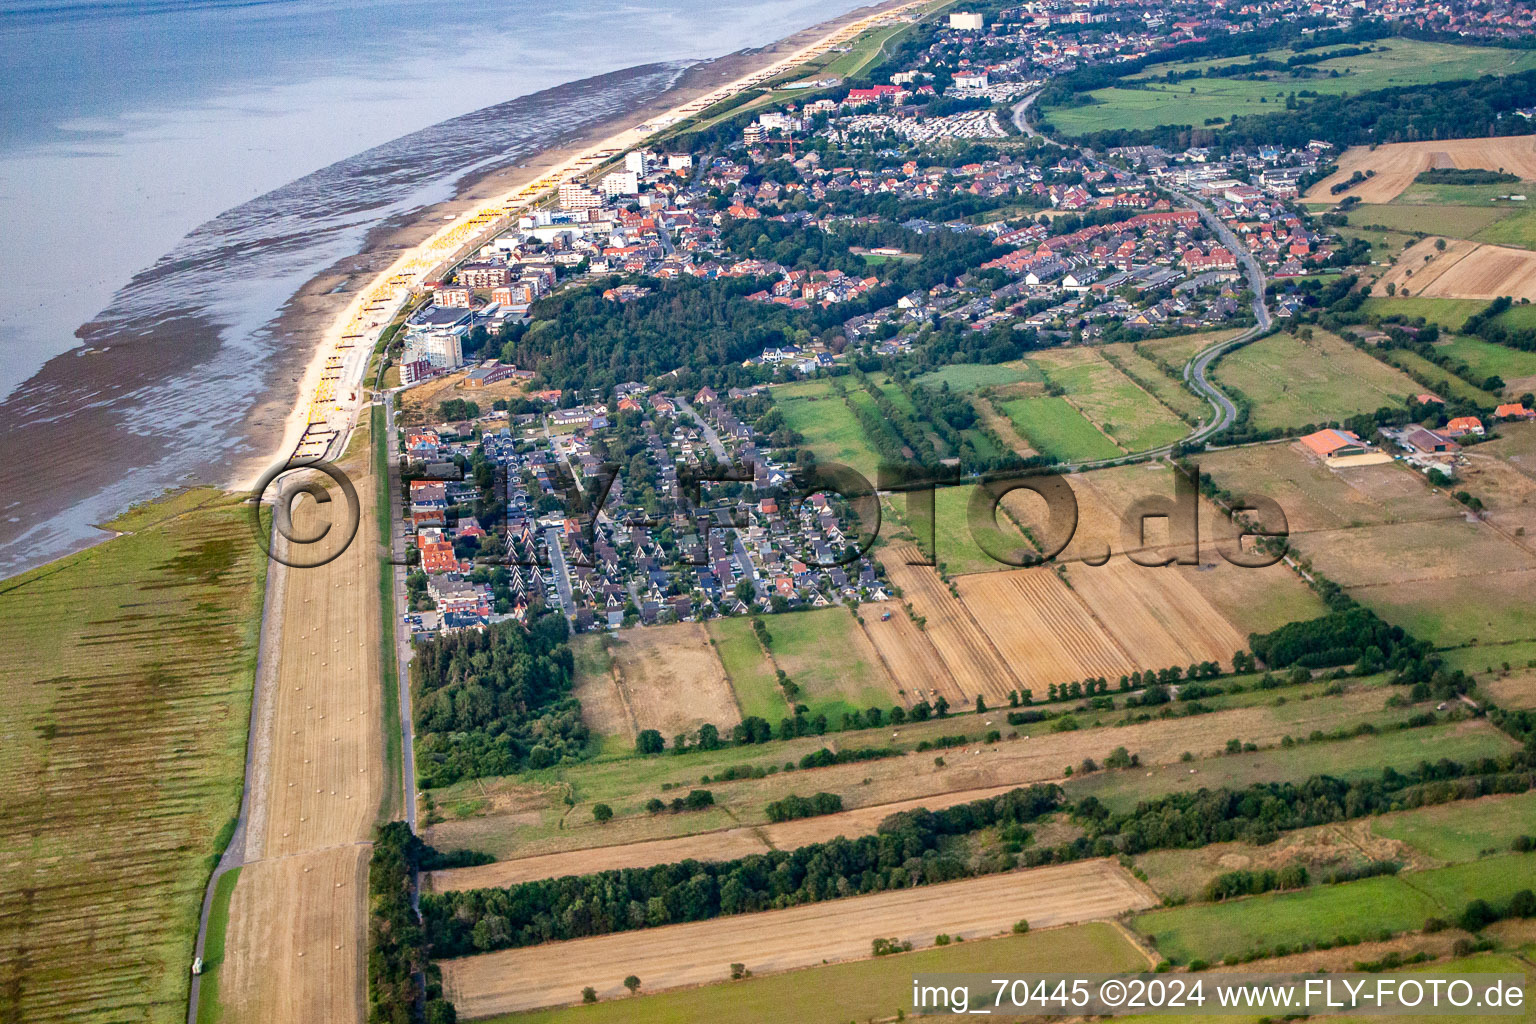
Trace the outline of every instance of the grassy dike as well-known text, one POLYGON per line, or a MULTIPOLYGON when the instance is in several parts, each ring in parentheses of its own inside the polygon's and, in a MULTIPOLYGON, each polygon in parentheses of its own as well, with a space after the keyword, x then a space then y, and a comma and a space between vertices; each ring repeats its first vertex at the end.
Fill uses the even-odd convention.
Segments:
POLYGON ((241 498, 203 487, 140 505, 107 525, 121 536, 0 583, 0 775, 11 782, 0 795, 0 892, 7 922, 0 935, 6 982, 0 989, 0 1021, 120 1021, 125 1007, 135 1007, 135 1020, 172 1023, 184 1019, 200 904, 212 864, 240 798, 266 566, 241 498))

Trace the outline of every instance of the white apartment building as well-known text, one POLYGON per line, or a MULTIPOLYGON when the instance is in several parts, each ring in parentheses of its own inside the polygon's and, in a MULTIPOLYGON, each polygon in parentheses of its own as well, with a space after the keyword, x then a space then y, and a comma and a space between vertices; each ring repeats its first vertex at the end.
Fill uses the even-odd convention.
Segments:
POLYGON ((949 25, 951 29, 975 31, 981 30, 984 26, 983 15, 978 13, 960 12, 952 12, 949 16, 949 25))
POLYGON ((577 180, 568 180, 561 183, 558 189, 558 203, 562 208, 570 210, 589 209, 599 207, 603 204, 603 197, 597 192, 577 180))
POLYGON ((601 179, 599 189, 603 196, 608 197, 639 194, 639 175, 633 170, 609 173, 601 179))

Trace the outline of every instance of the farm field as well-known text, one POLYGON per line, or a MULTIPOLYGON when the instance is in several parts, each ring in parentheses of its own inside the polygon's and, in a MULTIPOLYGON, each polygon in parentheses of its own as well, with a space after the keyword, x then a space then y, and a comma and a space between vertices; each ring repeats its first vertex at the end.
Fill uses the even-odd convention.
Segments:
POLYGON ((1305 197, 1308 201, 1335 202, 1342 197, 1331 195, 1330 190, 1335 183, 1348 179, 1355 171, 1374 170, 1374 176, 1351 189, 1346 195, 1358 195, 1363 203, 1387 203, 1408 189, 1421 171, 1437 167, 1502 169, 1528 180, 1536 179, 1536 141, 1528 135, 1387 144, 1375 147, 1351 147, 1338 160, 1339 171, 1314 185, 1305 197))
POLYGON ((914 545, 894 542, 877 551, 892 583, 901 589, 904 598, 923 622, 924 633, 949 669, 950 675, 963 696, 1021 688, 1012 672, 1007 668, 962 602, 952 594, 932 567, 907 563, 920 561, 922 557, 914 545))
POLYGON ((1528 352, 1484 341, 1479 338, 1462 336, 1438 344, 1437 348, 1467 363, 1476 375, 1485 377, 1495 375, 1502 377, 1506 383, 1505 394, 1516 397, 1536 385, 1536 352, 1528 352))
POLYGON ((1534 855, 1507 855, 1453 866, 1217 903, 1155 911, 1134 918, 1132 924, 1141 934, 1154 937, 1159 951, 1184 963, 1195 957, 1215 962, 1225 955, 1331 939, 1337 936, 1369 938, 1379 931, 1398 932, 1420 928, 1428 916, 1452 918, 1474 897, 1503 902, 1517 889, 1528 886, 1536 861, 1534 855))
POLYGON ((879 458, 868 443, 858 422, 843 400, 833 392, 827 380, 815 380, 776 387, 771 391, 776 407, 780 409, 788 426, 805 438, 803 446, 811 450, 822 461, 837 462, 851 466, 870 480, 874 480, 879 458))
POLYGON ((1416 374, 1433 383, 1432 391, 1442 397, 1459 398, 1486 406, 1496 405, 1500 397, 1484 390, 1441 368, 1413 351, 1406 349, 1395 349, 1381 353, 1385 360, 1408 372, 1416 374))
POLYGON ((1508 207, 1453 205, 1417 205, 1395 202, 1381 205, 1362 204, 1349 211, 1350 223, 1363 228, 1382 227, 1388 230, 1410 234, 1435 234, 1455 238, 1472 238, 1515 211, 1508 207))
POLYGON ((1518 299, 1536 299, 1536 251, 1460 240, 1449 240, 1443 252, 1435 248, 1436 237, 1428 237, 1404 252, 1397 264, 1383 276, 1381 286, 1394 285, 1400 292, 1406 289, 1416 296, 1489 300, 1504 294, 1518 299))
POLYGON ((1211 660, 1227 667, 1234 652, 1247 647, 1246 634, 1240 634, 1197 589, 1198 577, 1179 573, 1173 568, 1137 566, 1126 559, 1114 559, 1103 567, 1076 566, 1068 572, 1073 591, 1129 657, 1130 669, 1182 665, 1211 660))
POLYGON ((445 994, 469 1018, 576 1002, 583 986, 592 985, 604 1001, 623 994, 622 977, 637 974, 648 992, 725 980, 733 961, 760 975, 823 963, 867 958, 873 937, 889 937, 927 946, 939 932, 976 940, 1005 932, 1020 918, 1039 928, 1105 918, 1154 902, 1148 893, 1111 861, 1088 861, 764 912, 569 941, 558 945, 501 951, 442 962, 445 994))
POLYGON ((1150 339, 1135 343, 1136 347, 1150 353, 1154 359, 1161 359, 1180 371, 1187 362, 1201 351, 1238 335, 1243 328, 1207 331, 1150 339))
MULTIPOLYGON (((956 575, 1004 570, 1011 564, 1000 561, 988 552, 1004 552, 1015 558, 1020 551, 1033 552, 1033 547, 1007 514, 1015 507, 1012 499, 1005 499, 991 524, 982 519, 972 526, 969 507, 976 489, 969 484, 935 488, 933 504, 934 520, 931 539, 934 546, 934 561, 947 574, 956 575)), ((910 532, 895 531, 886 535, 893 543, 921 540, 917 547, 925 548, 929 541, 929 528, 923 513, 910 511, 905 496, 894 499, 895 520, 906 525, 910 532)))
POLYGON ((997 364, 962 363, 950 365, 918 376, 915 382, 925 387, 934 388, 947 384, 952 391, 964 393, 974 392, 986 388, 1026 382, 1040 382, 1043 378, 1037 369, 1023 360, 997 364))
POLYGON ((1396 314, 1410 319, 1422 316, 1427 322, 1438 324, 1444 331, 1457 332, 1468 318, 1486 306, 1486 301, 1471 299, 1426 298, 1415 295, 1410 297, 1399 296, 1385 297, 1378 293, 1366 299, 1361 307, 1361 312, 1370 315, 1388 316, 1396 314))
MULTIPOLYGON (((254 757, 266 770, 251 793, 245 836, 245 863, 232 898, 219 986, 225 1022, 292 1022, 351 1019, 363 1013, 368 849, 366 844, 381 813, 393 813, 391 773, 385 770, 378 563, 375 545, 358 541, 319 569, 281 571, 273 598, 282 612, 263 640, 277 645, 264 691, 254 757)), ((367 468, 348 463, 364 512, 359 538, 373 537, 376 477, 367 468)))
MULTIPOLYGON (((1307 90, 1326 95, 1479 77, 1486 74, 1513 74, 1536 66, 1535 60, 1515 58, 1503 50, 1392 38, 1381 52, 1333 59, 1311 66, 1322 73, 1316 78, 1269 71, 1266 79, 1202 78, 1170 84, 1158 81, 1167 70, 1184 68, 1175 64, 1157 64, 1135 78, 1148 82, 1146 89, 1109 88, 1092 91, 1097 104, 1077 107, 1047 108, 1041 116, 1069 137, 1106 129, 1141 129, 1174 124, 1199 126, 1211 120, 1283 109, 1287 93, 1307 90), (1339 77, 1324 77, 1337 69, 1339 77)), ((1288 51, 1277 51, 1280 61, 1290 55, 1288 51)))
POLYGON ((633 746, 636 731, 633 719, 613 679, 614 666, 607 644, 608 636, 605 632, 573 637, 572 645, 575 668, 572 695, 580 701, 583 722, 598 739, 599 744, 613 743, 615 753, 633 746))
MULTIPOLYGON (((1475 589, 1487 575, 1536 570, 1536 556, 1480 521, 1469 521, 1449 507, 1445 516, 1420 522, 1365 526, 1339 531, 1320 532, 1293 538, 1298 550, 1328 577, 1350 588, 1374 588, 1436 580, 1475 589)), ((1470 588, 1460 596, 1472 604, 1470 588)))
POLYGON ((1403 842, 1432 858, 1442 861, 1470 861, 1489 852, 1505 852, 1518 835, 1536 835, 1536 791, 1507 796, 1495 796, 1428 807, 1381 816, 1372 820, 1372 830, 1378 835, 1403 842))
POLYGON ((4 924, 0 928, 0 1019, 22 1021, 116 1021, 130 1005, 137 1021, 176 1022, 186 1019, 187 974, 204 884, 239 802, 265 563, 252 540, 248 516, 236 500, 204 488, 140 506, 106 526, 128 534, 5 581, 0 593, 0 736, 0 775, 10 781, 0 806, 0 887, 4 924))
POLYGON ((1418 240, 1417 235, 1352 226, 1337 226, 1334 230, 1347 240, 1362 239, 1371 246, 1370 258, 1373 263, 1384 264, 1389 262, 1405 249, 1418 240))
MULTIPOLYGON (((1101 676, 1116 677, 1133 669, 1135 662, 1050 568, 1042 567, 964 577, 958 581, 961 598, 1001 658, 1034 694, 1045 694, 1048 685, 1101 676)), ((1006 689, 989 687, 988 697, 1006 699, 1006 689)))
POLYGON ((1480 643, 1495 644, 1536 637, 1536 626, 1528 611, 1528 597, 1536 583, 1536 572, 1528 569, 1465 576, 1451 581, 1435 580, 1414 581, 1353 591, 1353 595, 1376 611, 1383 619, 1441 647, 1461 647, 1480 643))
POLYGON ((890 681, 876 652, 847 607, 839 606, 777 615, 764 619, 770 638, 769 647, 778 666, 802 689, 798 701, 807 705, 812 716, 823 714, 835 722, 845 712, 900 703, 894 684, 890 681))
POLYGON ((714 1022, 739 1017, 763 1024, 846 1024, 847 1019, 886 1019, 907 1003, 902 993, 915 972, 983 972, 1014 969, 1023 962, 1040 971, 1085 970, 1112 973, 1143 968, 1147 960, 1118 930, 1106 923, 1090 923, 920 950, 876 959, 834 964, 659 994, 602 1002, 597 1005, 538 1011, 498 1018, 496 1024, 659 1024, 663 1022, 714 1022), (835 1004, 826 995, 837 992, 835 1004))
POLYGON ((1211 415, 1209 404, 1183 386, 1181 382, 1169 378, 1156 363, 1141 354, 1139 343, 1117 343, 1105 347, 1101 350, 1106 359, 1140 381, 1160 403, 1188 422, 1200 422, 1211 415))
POLYGON ((1529 206, 1518 206, 1508 215, 1500 218, 1479 231, 1474 237, 1478 241, 1529 249, 1536 248, 1536 214, 1529 206))
POLYGON ((1123 450, 1107 437, 1081 412, 1064 398, 1051 396, 1006 399, 995 403, 1036 450, 1065 462, 1075 462, 1111 459, 1123 454, 1123 450))
POLYGON ((791 710, 779 687, 774 671, 753 631, 750 618, 737 617, 711 619, 706 628, 744 717, 757 716, 775 724, 791 710))
POLYGON ((614 669, 614 685, 618 699, 634 721, 635 730, 658 729, 667 739, 709 722, 726 732, 741 719, 741 712, 716 650, 710 643, 704 626, 697 623, 680 623, 626 630, 619 635, 607 638, 614 669))
MULTIPOLYGON (((1348 739, 1229 755, 1218 753, 1226 738, 1252 739, 1229 725, 1229 720, 1206 717, 1207 731, 1192 750, 1197 756, 1212 755, 1212 762, 1192 765, 1171 758, 1153 765, 1143 756, 1145 771, 1109 772, 1070 779, 1064 786, 1073 800, 1093 795, 1115 811, 1131 811, 1138 801, 1173 792, 1191 792, 1221 786, 1240 788, 1257 782, 1301 780, 1318 773, 1346 779, 1375 777, 1383 767, 1408 768, 1424 760, 1459 760, 1503 754, 1516 748, 1512 739, 1483 722, 1473 721, 1423 727, 1348 739)), ((1333 729, 1346 724, 1341 716, 1328 725, 1322 707, 1339 707, 1314 701, 1290 703, 1275 711, 1291 710, 1308 718, 1295 721, 1288 734, 1305 737, 1313 728, 1333 729)), ((1379 712, 1373 718, 1363 711, 1348 721, 1371 720, 1380 724, 1390 719, 1379 712)), ((1279 727, 1271 719, 1265 731, 1272 732, 1279 727)), ((1380 709, 1381 697, 1372 694, 1375 707, 1380 709)))
POLYGON ((1059 386, 1079 411, 1121 447, 1131 451, 1140 451, 1172 443, 1188 433, 1187 425, 1154 397, 1121 372, 1094 348, 1077 347, 1037 352, 1030 360, 1042 369, 1049 381, 1059 386))
POLYGON ((1242 347, 1222 357, 1214 368, 1221 381, 1241 391, 1252 403, 1251 422, 1259 429, 1294 427, 1342 419, 1360 412, 1372 412, 1383 406, 1399 406, 1422 389, 1406 375, 1373 359, 1332 335, 1319 331, 1310 342, 1287 334, 1272 335, 1242 347))
POLYGON ((894 601, 887 604, 863 608, 860 613, 864 630, 897 687, 897 695, 909 703, 916 703, 922 693, 934 688, 953 705, 959 704, 964 696, 953 683, 947 666, 925 634, 911 618, 905 601, 894 601))
MULTIPOLYGON (((1273 747, 1286 735, 1300 736, 1370 723, 1381 727, 1408 718, 1412 709, 1383 709, 1384 694, 1369 686, 1334 696, 1289 699, 1219 698, 1227 709, 1190 717, 1115 726, 1124 712, 1084 712, 1074 715, 1075 731, 1049 723, 1018 727, 1019 738, 990 743, 977 742, 986 728, 1006 729, 1001 713, 956 716, 919 723, 775 743, 766 749, 734 748, 676 756, 583 763, 539 773, 544 781, 524 777, 471 784, 441 795, 439 805, 473 793, 486 803, 477 814, 433 825, 424 838, 440 849, 478 849, 506 859, 661 839, 764 823, 764 805, 791 793, 838 793, 849 811, 965 793, 976 799, 997 789, 1059 779, 1064 768, 1090 756, 1099 760, 1121 744, 1140 755, 1144 768, 1135 772, 1110 772, 1071 780, 1071 786, 1117 804, 1122 789, 1130 803, 1156 793, 1212 784, 1207 770, 1193 774, 1178 759, 1186 750, 1200 757, 1220 755, 1228 737, 1273 747), (731 765, 780 766, 826 745, 839 749, 889 745, 914 754, 725 782, 713 777, 731 765), (671 798, 697 786, 711 790, 716 806, 704 812, 649 814, 644 807, 650 797, 671 798), (930 754, 914 752, 921 740, 967 734, 969 744, 944 750, 941 766, 930 754), (617 815, 604 825, 592 821, 594 803, 607 802, 617 815)), ((1371 773, 1384 762, 1407 767, 1423 756, 1459 758, 1509 750, 1510 741, 1481 722, 1383 734, 1379 749, 1355 740, 1322 743, 1294 751, 1266 751, 1221 758, 1221 779, 1238 772, 1238 784, 1327 771, 1338 774, 1352 765, 1371 773)), ((822 828, 809 818, 803 827, 822 828)))

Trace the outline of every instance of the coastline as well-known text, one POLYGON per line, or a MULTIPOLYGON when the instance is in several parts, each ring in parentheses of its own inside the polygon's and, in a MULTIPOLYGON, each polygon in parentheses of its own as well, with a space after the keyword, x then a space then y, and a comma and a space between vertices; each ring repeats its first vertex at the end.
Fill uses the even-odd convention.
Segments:
POLYGON ((631 133, 630 145, 644 140, 633 128, 804 51, 839 28, 915 3, 886 0, 800 30, 763 47, 746 48, 707 61, 641 65, 565 84, 481 109, 350 158, 224 214, 195 232, 199 246, 180 246, 130 281, 111 306, 76 332, 85 344, 54 359, 0 405, 0 428, 13 455, 0 465, 0 578, 10 577, 110 539, 99 525, 128 509, 202 483, 241 489, 291 453, 328 348, 352 304, 389 266, 430 238, 452 217, 533 182, 614 136, 631 133), (303 242, 305 207, 317 193, 335 199, 337 212, 309 243, 322 255, 278 291, 264 252, 303 242), (353 174, 385 176, 395 192, 372 196, 351 188, 353 174), (413 195, 403 195, 398 180, 435 158, 436 177, 418 179, 413 195), (518 126, 513 138, 498 130, 510 122, 518 126))
MULTIPOLYGON (((290 301, 290 306, 308 291, 318 306, 330 306, 329 322, 317 339, 285 418, 282 435, 266 462, 248 465, 230 486, 248 491, 264 470, 289 459, 294 453, 312 454, 319 445, 305 445, 306 431, 315 420, 307 396, 317 395, 328 362, 351 330, 355 334, 367 316, 367 304, 378 299, 392 277, 398 280, 464 221, 491 209, 504 211, 490 223, 503 225, 509 215, 544 200, 555 178, 582 171, 598 162, 594 154, 626 150, 643 143, 650 133, 638 130, 649 122, 663 119, 669 126, 702 108, 755 86, 754 78, 773 68, 775 74, 825 51, 842 35, 868 21, 927 6, 932 0, 882 0, 802 30, 764 47, 747 49, 691 66, 671 88, 619 116, 589 125, 566 141, 543 148, 519 165, 465 178, 453 199, 416 212, 408 221, 384 232, 385 238, 365 256, 383 254, 395 243, 405 246, 388 265, 377 268, 369 284, 351 293, 348 302, 324 303, 335 291, 315 295, 310 289, 326 279, 322 274, 290 301)), ((349 357, 347 378, 335 388, 337 408, 330 418, 334 437, 343 440, 366 402, 361 380, 377 337, 407 299, 397 293, 385 314, 367 322, 364 345, 356 346, 361 358, 349 357), (341 399, 355 385, 355 398, 341 399)), ((451 253, 457 253, 503 228, 491 226, 453 243, 451 253)), ((423 272, 417 265, 411 287, 419 286, 423 272)), ((438 266, 442 260, 433 257, 427 267, 438 266)), ((330 452, 335 445, 327 442, 321 450, 330 452)), ((313 337, 314 320, 305 325, 313 337)))

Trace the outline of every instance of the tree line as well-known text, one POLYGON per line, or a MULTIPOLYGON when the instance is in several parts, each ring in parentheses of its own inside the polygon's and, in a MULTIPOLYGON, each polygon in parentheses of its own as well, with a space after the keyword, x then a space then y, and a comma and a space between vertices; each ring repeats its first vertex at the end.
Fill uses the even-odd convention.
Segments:
POLYGON ((434 853, 415 835, 404 821, 393 821, 378 828, 369 864, 368 983, 368 1024, 454 1024, 457 1015, 453 1004, 442 997, 440 970, 429 961, 426 934, 411 904, 413 880, 425 857, 434 853))

